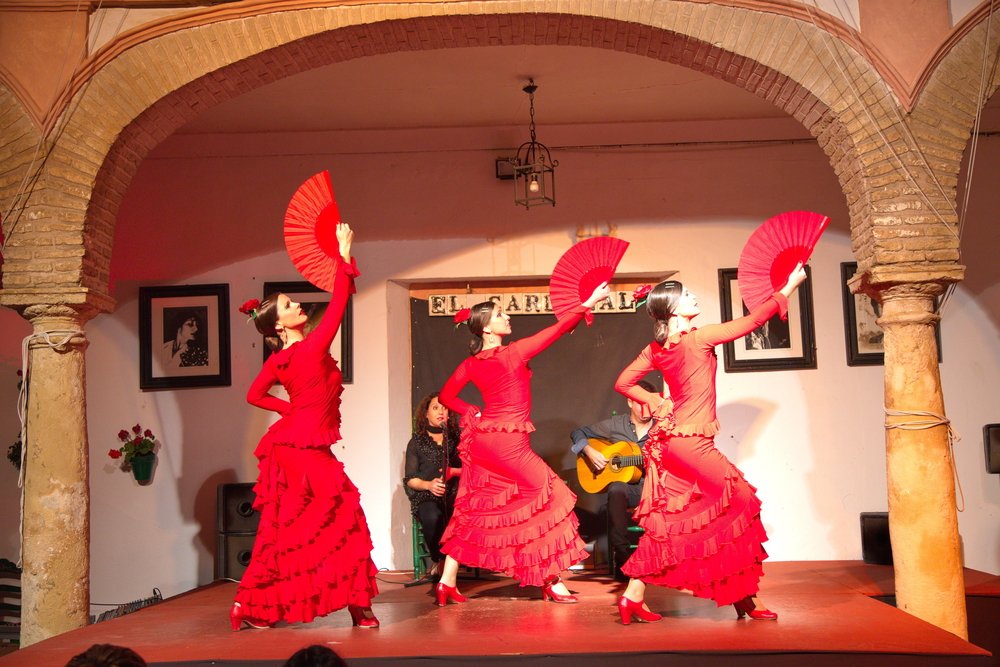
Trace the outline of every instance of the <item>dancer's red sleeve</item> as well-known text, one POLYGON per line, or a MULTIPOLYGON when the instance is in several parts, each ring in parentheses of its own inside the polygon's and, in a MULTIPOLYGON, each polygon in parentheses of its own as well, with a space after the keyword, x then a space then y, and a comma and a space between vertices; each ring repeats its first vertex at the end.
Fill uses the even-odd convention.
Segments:
POLYGON ((698 330, 699 334, 699 341, 705 345, 713 347, 717 345, 735 340, 747 334, 761 326, 777 313, 784 319, 787 313, 788 306, 787 299, 783 294, 776 292, 770 298, 747 315, 721 324, 709 325, 698 330))
POLYGON ((268 392, 278 381, 273 364, 265 363, 261 371, 251 384, 247 394, 247 401, 251 404, 261 408, 279 413, 283 416, 289 413, 291 406, 288 401, 272 395, 268 392))
POLYGON ((355 292, 354 280, 360 273, 353 258, 350 264, 338 259, 338 266, 330 302, 319 324, 309 335, 307 340, 311 346, 318 346, 325 350, 329 349, 341 325, 349 297, 355 292))
POLYGON ((511 343, 511 347, 515 349, 522 359, 526 361, 532 358, 548 347, 564 334, 572 330, 590 310, 582 305, 569 312, 563 319, 535 334, 526 338, 511 343))

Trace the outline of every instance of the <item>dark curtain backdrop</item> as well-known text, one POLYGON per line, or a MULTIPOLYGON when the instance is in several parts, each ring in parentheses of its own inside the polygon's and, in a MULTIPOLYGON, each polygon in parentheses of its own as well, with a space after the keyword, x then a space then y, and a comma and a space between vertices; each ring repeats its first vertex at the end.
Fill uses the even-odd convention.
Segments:
MULTIPOLYGON (((532 360, 532 420, 537 429, 531 436, 533 448, 578 495, 577 512, 581 520, 581 535, 587 541, 603 538, 605 527, 603 512, 604 494, 591 495, 583 491, 577 482, 575 458, 570 451, 570 433, 576 428, 627 411, 625 398, 613 390, 613 384, 619 373, 652 339, 652 320, 642 311, 634 313, 598 314, 590 328, 583 323, 532 360)), ((456 366, 469 355, 468 344, 472 336, 464 325, 456 328, 451 317, 429 317, 427 300, 411 299, 412 410, 426 393, 439 391, 456 366)), ((556 322, 552 315, 523 315, 512 317, 511 341, 528 336, 556 322)), ((482 406, 480 393, 470 383, 460 395, 466 401, 482 406)), ((647 378, 658 388, 662 386, 661 374, 655 372, 647 378)))

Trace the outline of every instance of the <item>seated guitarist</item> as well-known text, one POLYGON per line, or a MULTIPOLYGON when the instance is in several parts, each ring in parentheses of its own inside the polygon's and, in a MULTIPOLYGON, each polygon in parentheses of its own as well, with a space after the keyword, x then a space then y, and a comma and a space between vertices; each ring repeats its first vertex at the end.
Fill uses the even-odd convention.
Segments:
MULTIPOLYGON (((573 453, 586 459, 590 467, 596 472, 602 471, 608 464, 607 457, 587 442, 591 437, 612 442, 627 441, 636 443, 641 447, 645 442, 649 430, 653 423, 650 415, 644 404, 627 399, 629 410, 628 414, 615 414, 611 418, 574 430, 571 435, 573 453)), ((633 483, 613 482, 608 486, 607 508, 609 523, 608 545, 613 554, 615 566, 615 578, 621 581, 628 581, 628 577, 622 574, 620 569, 630 555, 627 529, 630 523, 629 511, 638 505, 642 492, 644 477, 633 483)), ((637 383, 649 392, 658 393, 650 383, 644 380, 637 383)))

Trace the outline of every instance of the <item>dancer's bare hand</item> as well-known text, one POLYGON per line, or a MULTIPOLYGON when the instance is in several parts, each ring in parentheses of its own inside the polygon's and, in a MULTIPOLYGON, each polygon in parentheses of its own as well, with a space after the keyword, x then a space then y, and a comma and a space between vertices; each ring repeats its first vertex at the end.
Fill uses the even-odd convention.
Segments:
POLYGON ((806 279, 807 275, 803 267, 803 263, 799 262, 789 276, 785 286, 780 291, 786 298, 791 296, 792 293, 799 287, 802 282, 806 279))
POLYGON ((340 253, 345 262, 351 262, 351 250, 354 234, 348 223, 341 222, 337 224, 336 235, 338 241, 340 253))
POLYGON ((598 303, 608 298, 610 294, 610 288, 607 282, 603 282, 597 286, 592 294, 582 305, 589 309, 593 309, 596 305, 598 303))

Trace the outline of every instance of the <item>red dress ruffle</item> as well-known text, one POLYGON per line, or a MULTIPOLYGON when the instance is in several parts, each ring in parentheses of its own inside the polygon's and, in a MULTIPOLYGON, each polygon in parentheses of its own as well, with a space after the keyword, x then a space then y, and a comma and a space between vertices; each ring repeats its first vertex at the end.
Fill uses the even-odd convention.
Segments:
POLYGON ((654 428, 646 442, 647 478, 642 499, 633 516, 644 531, 637 549, 622 568, 624 573, 648 583, 690 590, 695 596, 714 600, 720 606, 733 603, 757 592, 766 553, 761 544, 768 539, 760 520, 761 505, 754 488, 725 456, 715 448, 709 436, 667 436, 663 431, 654 428))
POLYGON ((521 586, 540 586, 588 556, 578 532, 578 521, 574 512, 576 497, 566 485, 531 448, 529 434, 535 430, 528 417, 530 410, 530 372, 527 361, 577 324, 584 315, 582 310, 527 339, 480 353, 462 363, 442 389, 439 400, 450 409, 465 415, 459 451, 463 464, 453 516, 443 536, 441 550, 463 564, 493 570, 517 579, 521 586), (473 382, 483 395, 485 405, 481 411, 456 397, 466 383, 473 382))
POLYGON ((259 469, 254 506, 261 515, 251 560, 241 580, 236 597, 247 617, 270 625, 279 621, 305 622, 352 604, 367 608, 378 591, 375 578, 377 570, 370 556, 372 545, 358 490, 346 475, 343 464, 331 453, 330 446, 339 440, 341 372, 327 351, 340 324, 356 268, 342 263, 331 302, 319 326, 302 341, 271 355, 247 395, 250 403, 280 412, 284 416, 268 430, 255 452, 259 469), (279 380, 287 390, 291 401, 285 402, 267 392, 279 380))

